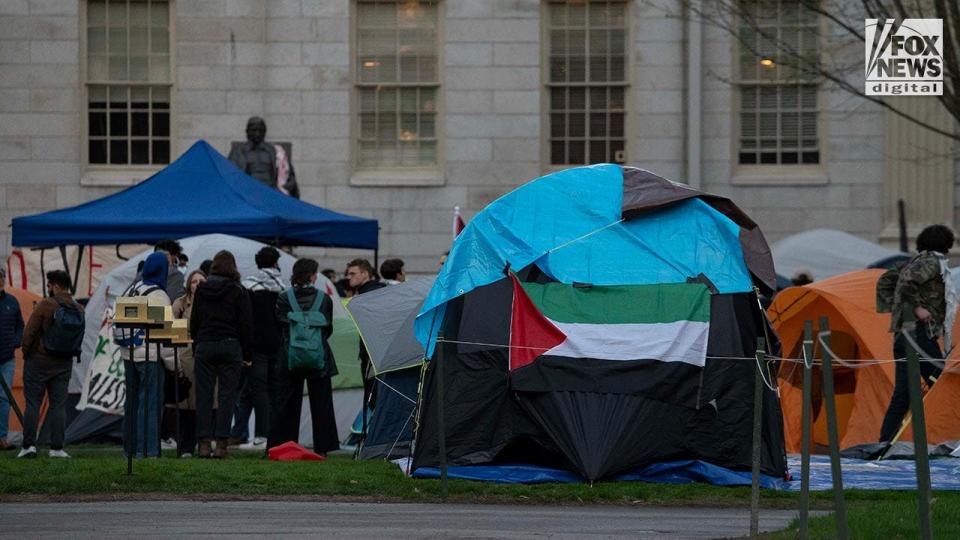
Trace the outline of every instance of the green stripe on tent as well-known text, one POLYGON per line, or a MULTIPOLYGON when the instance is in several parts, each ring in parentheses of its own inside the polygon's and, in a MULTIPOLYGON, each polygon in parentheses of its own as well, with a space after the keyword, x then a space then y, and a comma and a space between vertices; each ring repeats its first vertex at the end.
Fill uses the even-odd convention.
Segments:
POLYGON ((559 283, 538 284, 534 283, 522 283, 523 287, 531 299, 546 317, 557 322, 568 323, 618 324, 667 323, 681 321, 710 322, 710 293, 704 285, 697 283, 615 286, 576 287, 559 283))

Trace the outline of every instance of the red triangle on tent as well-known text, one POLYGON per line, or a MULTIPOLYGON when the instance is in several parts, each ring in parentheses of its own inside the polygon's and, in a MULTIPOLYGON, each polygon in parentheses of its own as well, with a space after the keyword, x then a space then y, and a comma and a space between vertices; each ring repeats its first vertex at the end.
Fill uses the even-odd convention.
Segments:
POLYGON ((532 363, 536 358, 548 350, 560 344, 566 339, 566 335, 544 316, 531 300, 513 273, 510 273, 514 291, 511 320, 509 362, 509 369, 513 370, 532 363))

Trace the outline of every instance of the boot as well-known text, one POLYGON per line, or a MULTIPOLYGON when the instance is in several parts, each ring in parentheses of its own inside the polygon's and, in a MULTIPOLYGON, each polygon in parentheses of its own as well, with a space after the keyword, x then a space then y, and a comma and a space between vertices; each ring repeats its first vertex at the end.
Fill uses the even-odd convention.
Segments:
POLYGON ((211 439, 201 439, 198 445, 197 458, 211 458, 211 439))
POLYGON ((228 440, 225 438, 221 438, 216 440, 216 446, 213 452, 212 457, 215 459, 226 459, 228 456, 228 440))

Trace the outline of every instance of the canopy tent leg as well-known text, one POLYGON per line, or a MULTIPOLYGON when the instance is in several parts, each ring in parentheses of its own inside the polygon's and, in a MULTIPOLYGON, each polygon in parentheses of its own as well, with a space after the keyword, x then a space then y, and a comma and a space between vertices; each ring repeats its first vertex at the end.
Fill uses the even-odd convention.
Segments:
POLYGON ((378 263, 379 255, 379 250, 375 248, 374 253, 374 264, 373 262, 374 270, 375 272, 379 272, 379 261, 378 263))
POLYGON ((40 263, 41 285, 43 298, 47 296, 46 292, 47 290, 46 283, 45 260, 45 248, 40 248, 40 263))

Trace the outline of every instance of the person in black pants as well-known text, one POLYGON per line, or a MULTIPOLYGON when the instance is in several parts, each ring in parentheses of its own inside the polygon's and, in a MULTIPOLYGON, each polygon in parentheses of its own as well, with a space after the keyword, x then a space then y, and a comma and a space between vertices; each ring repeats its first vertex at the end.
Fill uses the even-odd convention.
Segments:
POLYGON ((271 420, 268 446, 271 448, 289 441, 298 441, 304 383, 308 391, 312 423, 314 452, 322 455, 339 448, 339 444, 332 395, 331 377, 338 373, 334 357, 328 341, 332 331, 332 299, 315 287, 319 269, 318 263, 313 259, 299 259, 294 265, 291 279, 293 295, 301 311, 309 311, 320 296, 319 310, 328 324, 321 329, 324 354, 324 366, 319 369, 289 369, 287 352, 289 347, 289 315, 293 310, 287 292, 279 294, 276 309, 276 317, 282 327, 281 343, 277 360, 277 372, 280 382, 274 388, 279 406, 271 420))
POLYGON ((211 457, 212 438, 218 443, 212 457, 227 458, 227 445, 242 366, 252 364, 252 345, 253 329, 252 310, 248 292, 242 287, 234 256, 228 251, 220 251, 214 257, 209 278, 197 287, 190 318, 190 334, 194 342, 195 374, 196 379, 198 458, 211 457), (219 383, 218 406, 215 422, 211 422, 214 389, 219 383))
POLYGON ((268 435, 271 405, 269 395, 269 388, 275 367, 281 329, 276 317, 277 296, 287 288, 281 276, 279 266, 280 252, 272 247, 263 247, 255 256, 258 272, 243 279, 242 284, 250 293, 254 321, 253 366, 244 370, 243 381, 234 416, 234 423, 231 435, 231 444, 239 444, 249 440, 248 425, 251 411, 255 411, 255 432, 251 442, 253 447, 262 449, 268 435))

